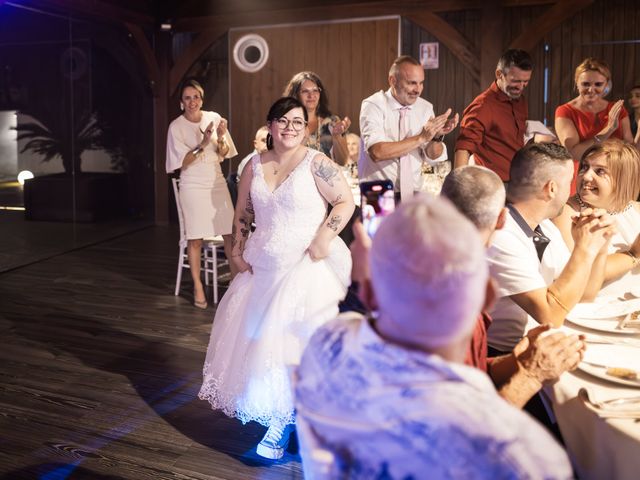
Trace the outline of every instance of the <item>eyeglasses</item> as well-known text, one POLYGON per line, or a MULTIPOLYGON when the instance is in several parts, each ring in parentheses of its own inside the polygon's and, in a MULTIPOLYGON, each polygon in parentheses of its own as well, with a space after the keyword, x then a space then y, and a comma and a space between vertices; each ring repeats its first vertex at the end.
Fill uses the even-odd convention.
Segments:
POLYGON ((310 95, 314 96, 319 95, 322 90, 319 88, 314 88, 310 89, 304 89, 300 90, 300 94, 303 95, 310 95))
POLYGON ((287 129, 290 124, 294 131, 300 131, 304 129, 307 123, 303 119, 299 118, 294 118, 290 120, 284 117, 281 117, 275 121, 279 129, 283 130, 287 129))

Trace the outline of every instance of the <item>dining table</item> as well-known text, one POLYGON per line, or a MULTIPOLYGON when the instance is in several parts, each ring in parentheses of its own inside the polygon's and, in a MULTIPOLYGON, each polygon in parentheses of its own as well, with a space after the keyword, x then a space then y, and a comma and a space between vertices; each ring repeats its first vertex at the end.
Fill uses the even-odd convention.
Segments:
POLYGON ((568 334, 582 335, 587 347, 582 361, 576 370, 564 373, 555 382, 545 385, 542 396, 558 426, 578 479, 640 479, 640 318, 636 318, 640 309, 640 298, 631 295, 628 299, 604 298, 592 303, 581 303, 570 311, 561 330, 568 334))

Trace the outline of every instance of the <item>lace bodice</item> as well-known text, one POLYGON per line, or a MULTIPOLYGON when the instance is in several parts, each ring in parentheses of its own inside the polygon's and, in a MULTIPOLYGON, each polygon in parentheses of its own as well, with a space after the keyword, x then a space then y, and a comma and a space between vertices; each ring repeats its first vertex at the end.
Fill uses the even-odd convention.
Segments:
POLYGON ((255 215, 256 229, 248 240, 244 255, 245 260, 253 266, 268 268, 280 268, 300 260, 326 217, 327 203, 318 190, 311 171, 311 159, 320 152, 309 149, 301 162, 272 193, 265 181, 260 156, 252 157, 253 175, 250 189, 255 215))

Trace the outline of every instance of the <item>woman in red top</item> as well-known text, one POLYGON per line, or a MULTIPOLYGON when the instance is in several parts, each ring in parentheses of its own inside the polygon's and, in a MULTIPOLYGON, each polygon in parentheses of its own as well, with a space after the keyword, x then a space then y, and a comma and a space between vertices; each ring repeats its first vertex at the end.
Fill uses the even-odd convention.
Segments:
POLYGON ((623 99, 616 102, 609 101, 604 98, 610 91, 611 83, 611 75, 608 66, 604 63, 592 58, 587 58, 577 68, 575 72, 575 79, 578 96, 569 102, 557 108, 555 116, 555 128, 561 142, 571 153, 574 158, 579 160, 584 152, 595 143, 599 143, 611 137, 621 139, 633 143, 628 114, 625 109, 623 99))
MULTIPOLYGON (((624 107, 624 100, 610 101, 605 99, 611 88, 611 75, 609 67, 603 62, 592 58, 586 58, 575 70, 575 80, 578 96, 569 102, 558 107, 555 113, 555 129, 560 141, 571 153, 577 170, 577 165, 583 154, 588 148, 609 138, 616 138, 633 143, 628 114, 624 107)), ((575 175, 571 193, 575 193, 575 175)))

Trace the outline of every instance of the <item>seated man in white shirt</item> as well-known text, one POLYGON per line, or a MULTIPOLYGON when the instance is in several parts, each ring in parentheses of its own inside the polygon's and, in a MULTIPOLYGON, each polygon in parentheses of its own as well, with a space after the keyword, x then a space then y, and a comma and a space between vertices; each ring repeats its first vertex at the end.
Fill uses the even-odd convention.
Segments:
POLYGON ((603 210, 586 209, 574 219, 572 233, 577 247, 570 253, 559 231, 550 220, 560 214, 569 196, 573 172, 572 157, 563 146, 552 143, 528 144, 516 153, 510 167, 510 181, 507 188, 507 206, 509 210, 504 227, 495 233, 488 255, 492 277, 496 280, 498 287, 498 299, 490 314, 493 320, 488 332, 489 353, 493 355, 511 351, 524 334, 527 323, 531 318, 540 324, 549 324, 555 327, 562 325, 566 315, 579 301, 593 299, 602 283, 608 242, 614 232, 613 219, 603 210))
POLYGON ((445 199, 421 195, 402 205, 380 225, 373 242, 370 260, 371 280, 379 308, 379 316, 374 321, 355 314, 347 314, 320 328, 311 339, 297 371, 297 416, 309 427, 299 431, 305 444, 307 434, 313 435, 315 443, 334 457, 333 470, 326 478, 571 478, 572 471, 565 452, 543 428, 525 414, 499 397, 485 373, 462 364, 477 316, 483 308, 489 279, 483 243, 477 230, 445 199))
POLYGON ((390 68, 388 80, 390 87, 386 92, 379 91, 362 101, 360 116, 360 128, 366 154, 360 157, 358 169, 360 181, 381 180, 392 180, 396 193, 404 190, 403 199, 422 189, 422 162, 439 162, 447 159, 447 152, 442 142, 444 135, 456 128, 458 121, 457 113, 450 119, 451 109, 436 117, 432 104, 420 97, 424 86, 424 70, 418 61, 409 56, 401 56, 396 59, 390 68))
POLYGON ((269 132, 267 126, 261 126, 256 132, 255 137, 253 143, 254 149, 251 153, 244 157, 238 166, 237 173, 237 178, 239 179, 243 169, 249 161, 254 155, 263 153, 267 151, 267 136, 269 132))

